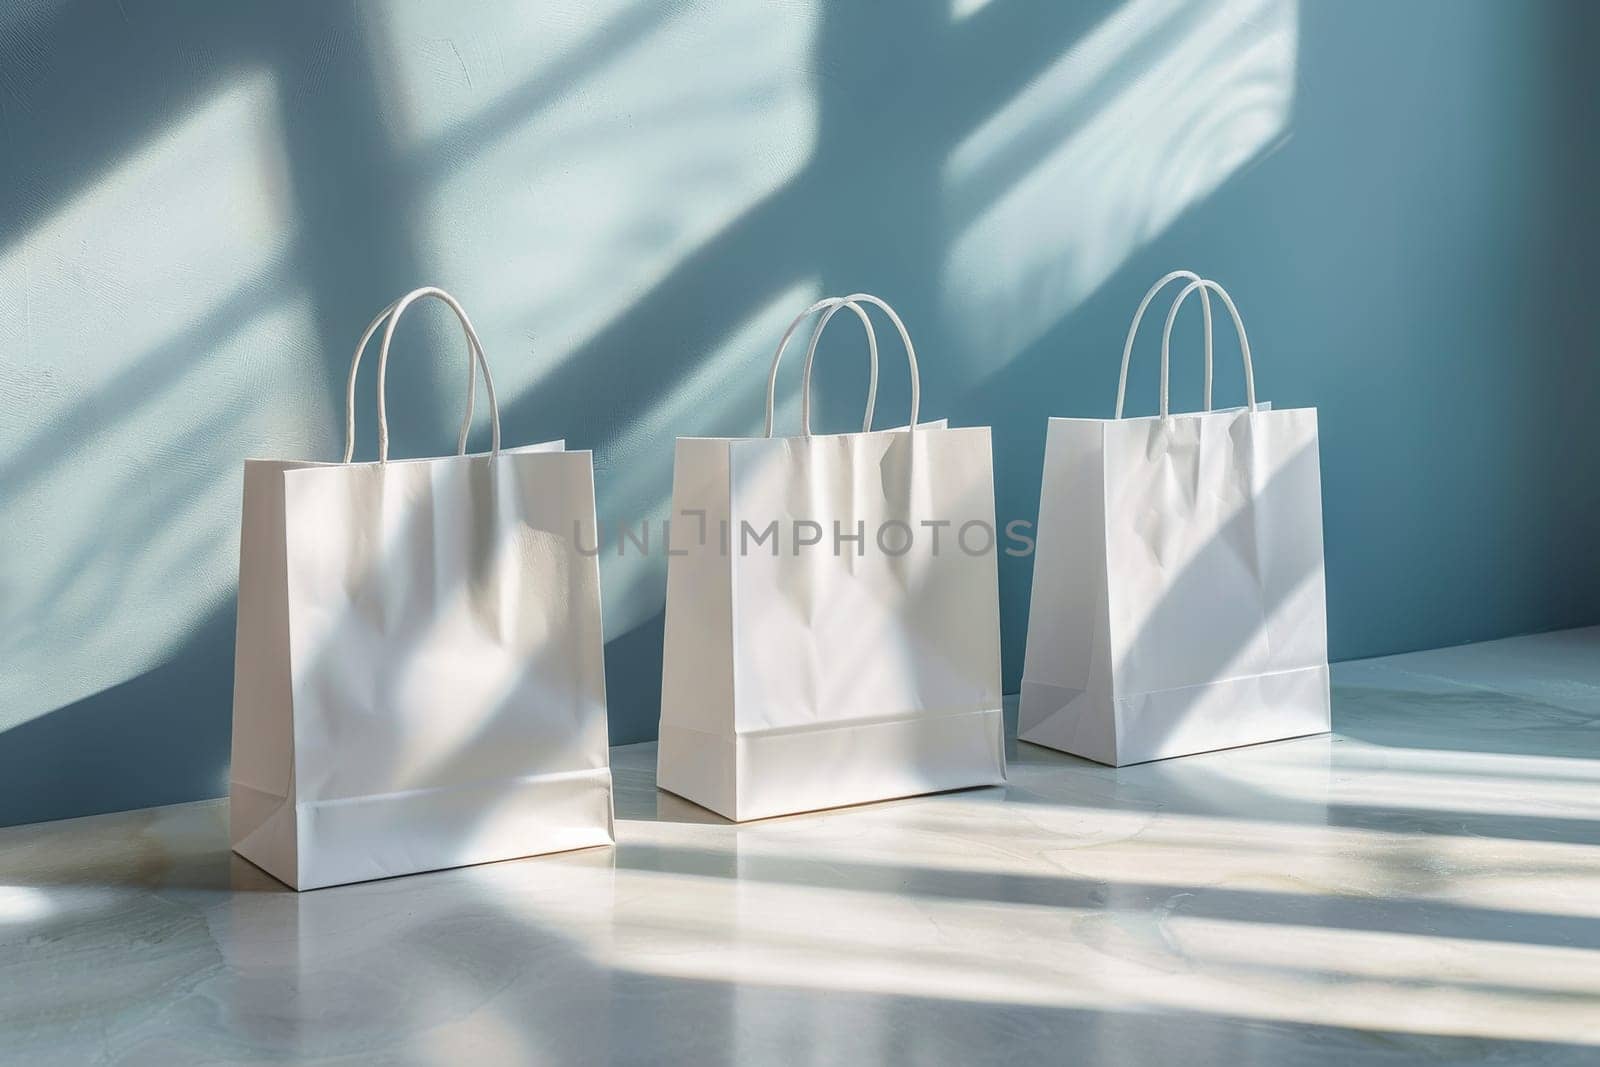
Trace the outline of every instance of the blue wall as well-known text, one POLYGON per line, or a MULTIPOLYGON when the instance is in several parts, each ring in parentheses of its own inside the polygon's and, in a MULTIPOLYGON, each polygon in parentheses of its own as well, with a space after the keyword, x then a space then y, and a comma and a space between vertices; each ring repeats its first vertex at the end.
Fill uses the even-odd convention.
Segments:
MULTIPOLYGON (((1033 517, 1046 416, 1109 413, 1127 316, 1150 280, 1177 265, 1218 277, 1236 296, 1251 328, 1263 397, 1321 409, 1331 653, 1346 658, 1600 621, 1600 463, 1591 420, 1600 378, 1588 285, 1600 266, 1597 7, 1578 2, 1250 0, 1197 4, 1163 0, 717 3, 377 4, 23 0, 0 11, 0 824, 220 795, 228 749, 240 460, 249 455, 336 457, 348 353, 367 316, 404 288, 430 281, 456 291, 476 317, 505 398, 508 441, 563 438, 595 450, 603 520, 665 515, 674 435, 755 430, 769 351, 788 316, 817 294, 865 287, 895 302, 920 342, 926 416, 994 425, 1000 517, 1033 517)), ((604 561, 612 733, 618 742, 649 738, 655 725, 663 583, 660 559, 604 561)), ((390 389, 397 454, 448 452, 458 405, 459 345, 436 308, 405 326, 390 389)), ((842 428, 864 385, 850 326, 826 346, 822 411, 842 428)), ((1008 689, 1020 673, 1029 564, 1008 559, 1001 574, 1008 689)), ((1129 388, 1136 408, 1153 408, 1154 337, 1145 337, 1129 388)), ((881 409, 904 411, 905 383, 886 354, 881 409)), ((1241 394, 1232 346, 1221 347, 1219 402, 1241 394)), ((362 454, 372 454, 371 382, 362 386, 362 454)), ((1192 341, 1173 389, 1198 395, 1192 341)))

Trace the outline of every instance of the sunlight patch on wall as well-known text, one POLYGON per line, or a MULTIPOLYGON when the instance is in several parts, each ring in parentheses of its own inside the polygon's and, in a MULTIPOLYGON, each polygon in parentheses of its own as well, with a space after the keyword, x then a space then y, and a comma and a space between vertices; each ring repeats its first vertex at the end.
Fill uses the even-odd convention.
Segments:
POLYGON ((1135 252, 1285 133, 1296 83, 1297 0, 1237 0, 1197 6, 1177 0, 1132 0, 1071 49, 954 151, 944 173, 944 222, 953 244, 942 274, 943 307, 973 359, 967 373, 982 378, 1012 359, 1085 299, 1135 252))
POLYGON ((374 73, 381 84, 385 123, 396 146, 412 148, 439 141, 462 123, 504 111, 503 132, 527 118, 544 93, 519 101, 516 94, 544 88, 555 94, 569 87, 571 73, 588 69, 596 59, 628 47, 666 18, 669 7, 644 0, 555 1, 541 6, 537 18, 522 12, 472 9, 429 11, 426 5, 397 5, 364 12, 365 28, 375 50, 374 73), (522 102, 527 108, 502 106, 522 102))
POLYGON ((763 5, 662 6, 566 4, 534 21, 519 9, 395 7, 392 26, 377 28, 385 41, 424 44, 381 44, 401 98, 414 112, 394 120, 409 136, 398 145, 420 182, 421 255, 472 310, 496 363, 497 384, 513 399, 638 301, 679 263, 804 167, 815 141, 817 118, 809 71, 815 26, 809 9, 763 5))
POLYGON ((967 18, 987 7, 994 0, 951 0, 950 7, 952 21, 958 22, 967 18))
POLYGON ((164 661, 202 619, 225 604, 235 582, 240 460, 247 454, 299 454, 332 450, 329 411, 309 307, 284 279, 293 233, 274 82, 262 72, 237 76, 228 89, 188 113, 0 255, 0 286, 13 295, 0 324, 0 347, 8 356, 0 376, 0 543, 0 662, 0 728, 13 726, 139 675, 164 661))

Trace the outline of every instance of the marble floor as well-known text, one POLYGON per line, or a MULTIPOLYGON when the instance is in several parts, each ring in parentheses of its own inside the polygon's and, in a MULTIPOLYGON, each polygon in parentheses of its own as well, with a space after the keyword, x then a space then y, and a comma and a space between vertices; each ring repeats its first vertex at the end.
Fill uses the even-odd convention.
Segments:
POLYGON ((0 1060, 9 1063, 571 1063, 814 1064, 1027 1062, 1133 1064, 1600 1063, 1600 628, 1339 665, 1335 670, 1335 734, 1114 770, 1021 744, 1008 786, 734 826, 654 790, 652 745, 616 749, 618 846, 294 895, 228 853, 223 801, 0 830, 0 1060))

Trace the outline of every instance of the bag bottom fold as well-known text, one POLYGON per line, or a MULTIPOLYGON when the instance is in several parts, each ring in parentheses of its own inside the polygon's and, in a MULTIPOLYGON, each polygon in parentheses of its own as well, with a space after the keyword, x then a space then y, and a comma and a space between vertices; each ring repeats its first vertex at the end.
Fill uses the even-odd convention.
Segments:
POLYGON ((280 803, 280 809, 262 817, 260 791, 234 782, 229 798, 235 806, 251 805, 253 829, 242 834, 238 820, 234 821, 233 851, 294 889, 303 890, 604 845, 613 842, 612 781, 608 766, 377 795, 280 803))
POLYGON ((1006 781, 1001 707, 939 715, 906 715, 867 721, 722 735, 662 723, 660 733, 657 783, 660 788, 734 821, 746 821, 958 789, 1002 784, 1006 781))
POLYGON ((1101 694, 1022 679, 1019 739, 1112 766, 1121 766, 1329 732, 1332 723, 1328 666, 1315 666, 1242 676, 1202 684, 1123 696, 1109 701, 1101 694))

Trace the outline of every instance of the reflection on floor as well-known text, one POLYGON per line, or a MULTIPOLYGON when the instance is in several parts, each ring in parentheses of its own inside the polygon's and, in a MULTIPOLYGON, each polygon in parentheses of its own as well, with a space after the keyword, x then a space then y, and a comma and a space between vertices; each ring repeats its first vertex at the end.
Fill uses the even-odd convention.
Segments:
POLYGON ((735 826, 653 790, 653 745, 616 749, 619 846, 295 895, 228 854, 221 801, 0 831, 0 1058, 10 1062, 663 1062, 755 1064, 1001 1061, 1220 1064, 1600 1062, 1600 628, 1337 666, 1334 735, 1112 770, 1022 744, 1008 786, 735 826))

